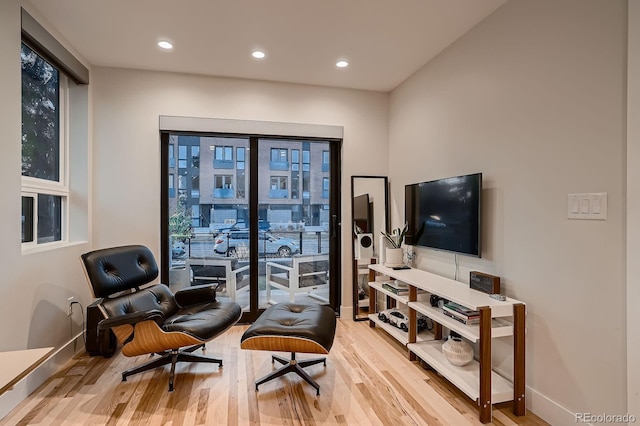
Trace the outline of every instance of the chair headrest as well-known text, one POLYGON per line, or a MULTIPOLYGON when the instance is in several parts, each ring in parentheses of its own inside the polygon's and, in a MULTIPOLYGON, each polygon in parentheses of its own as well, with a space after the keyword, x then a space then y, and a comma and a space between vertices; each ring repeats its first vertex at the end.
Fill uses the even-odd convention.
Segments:
POLYGON ((147 247, 139 245, 130 245, 97 250, 80 255, 87 275, 95 297, 103 298, 116 293, 144 285, 156 279, 158 275, 158 267, 152 253, 147 247))

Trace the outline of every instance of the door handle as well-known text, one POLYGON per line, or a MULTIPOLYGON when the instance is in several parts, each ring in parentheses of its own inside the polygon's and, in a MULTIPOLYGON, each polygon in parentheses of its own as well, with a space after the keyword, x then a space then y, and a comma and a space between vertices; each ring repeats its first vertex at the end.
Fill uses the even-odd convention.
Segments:
POLYGON ((337 214, 336 216, 335 214, 331 216, 331 224, 332 222, 331 231, 331 238, 336 238, 337 236, 337 229, 340 225, 337 220, 337 214))

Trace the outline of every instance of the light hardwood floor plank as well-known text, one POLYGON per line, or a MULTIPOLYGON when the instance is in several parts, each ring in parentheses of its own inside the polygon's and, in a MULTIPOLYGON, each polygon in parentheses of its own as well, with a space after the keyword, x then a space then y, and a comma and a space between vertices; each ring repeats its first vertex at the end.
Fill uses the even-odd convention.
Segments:
MULTIPOLYGON (((380 329, 369 327, 368 323, 340 319, 338 323, 334 345, 327 357, 327 367, 320 363, 305 369, 320 384, 320 395, 299 376, 290 374, 262 385, 255 392, 255 381, 281 366, 272 364, 270 352, 239 349, 240 338, 247 325, 235 326, 208 344, 205 350, 207 356, 223 359, 224 367, 209 363, 179 364, 176 369, 175 392, 168 393, 168 366, 129 377, 126 382, 121 382, 121 372, 147 361, 149 357, 126 358, 119 351, 110 359, 79 354, 3 419, 0 425, 172 425, 391 425, 480 425, 476 404, 434 371, 426 369, 420 362, 410 362, 406 349, 380 329)), ((512 414, 510 403, 493 406, 493 424, 506 426, 523 425, 539 426, 547 423, 529 412, 521 418, 512 414)), ((317 357, 310 354, 296 354, 299 360, 317 357)), ((288 358, 290 353, 277 353, 288 358)))

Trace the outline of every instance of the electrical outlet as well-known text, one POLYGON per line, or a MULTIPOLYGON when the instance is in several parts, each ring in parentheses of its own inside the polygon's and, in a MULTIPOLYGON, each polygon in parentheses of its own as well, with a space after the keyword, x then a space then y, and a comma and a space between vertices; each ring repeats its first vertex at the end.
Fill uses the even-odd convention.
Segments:
POLYGON ((69 302, 67 316, 71 316, 72 314, 72 308, 74 301, 74 296, 72 296, 68 298, 68 304, 69 302))

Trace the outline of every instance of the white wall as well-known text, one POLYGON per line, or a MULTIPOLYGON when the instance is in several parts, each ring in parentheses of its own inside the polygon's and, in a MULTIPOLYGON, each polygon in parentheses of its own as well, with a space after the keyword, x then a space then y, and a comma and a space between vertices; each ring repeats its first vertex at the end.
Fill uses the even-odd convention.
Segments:
MULTIPOLYGON (((484 172, 483 259, 460 257, 461 280, 467 282, 470 268, 500 275, 507 295, 525 301, 528 307, 527 364, 528 406, 555 425, 573 423, 572 412, 624 414, 626 410, 625 204, 624 199, 625 155, 626 1, 572 0, 510 0, 392 92, 390 111, 390 167, 392 222, 396 227, 404 218, 403 184, 475 172, 484 172), (609 208, 607 221, 567 220, 567 194, 577 192, 608 192, 609 208)), ((453 255, 420 248, 417 263, 419 267, 452 277, 454 272, 453 255)), ((497 360, 499 367, 508 371, 508 359, 497 360)))
MULTIPOLYGON (((62 350, 59 355, 14 389, 0 397, 0 418, 72 355, 74 345, 64 345, 75 335, 81 332, 82 316, 76 306, 71 326, 68 316, 68 298, 72 296, 86 306, 91 300, 79 259, 80 254, 87 250, 86 238, 88 234, 87 156, 88 116, 74 112, 81 123, 73 129, 76 135, 84 132, 81 145, 76 145, 70 155, 78 167, 72 171, 72 178, 76 183, 72 197, 75 210, 80 213, 72 225, 77 244, 53 250, 27 254, 21 254, 21 207, 20 203, 21 189, 21 86, 20 53, 21 30, 20 23, 20 7, 24 6, 46 29, 46 22, 25 2, 8 0, 0 2, 0 68, 0 124, 3 136, 2 153, 0 157, 0 180, 3 184, 0 206, 0 234, 2 238, 2 248, 0 252, 0 268, 2 275, 0 282, 0 351, 6 351, 49 346, 62 350)), ((74 96, 88 103, 89 90, 74 88, 74 96)), ((47 28, 52 34, 57 35, 54 29, 47 28)))
MULTIPOLYGON (((158 124, 160 115, 270 121, 344 126, 342 183, 342 222, 350 224, 350 176, 354 174, 386 174, 388 165, 386 156, 388 135, 388 94, 370 92, 224 78, 218 78, 115 69, 97 68, 92 75, 95 99, 94 192, 94 244, 96 248, 120 244, 137 243, 148 245, 159 258, 160 250, 160 160, 158 124)), ((351 298, 351 226, 342 228, 342 247, 343 315, 351 316, 351 298)))

